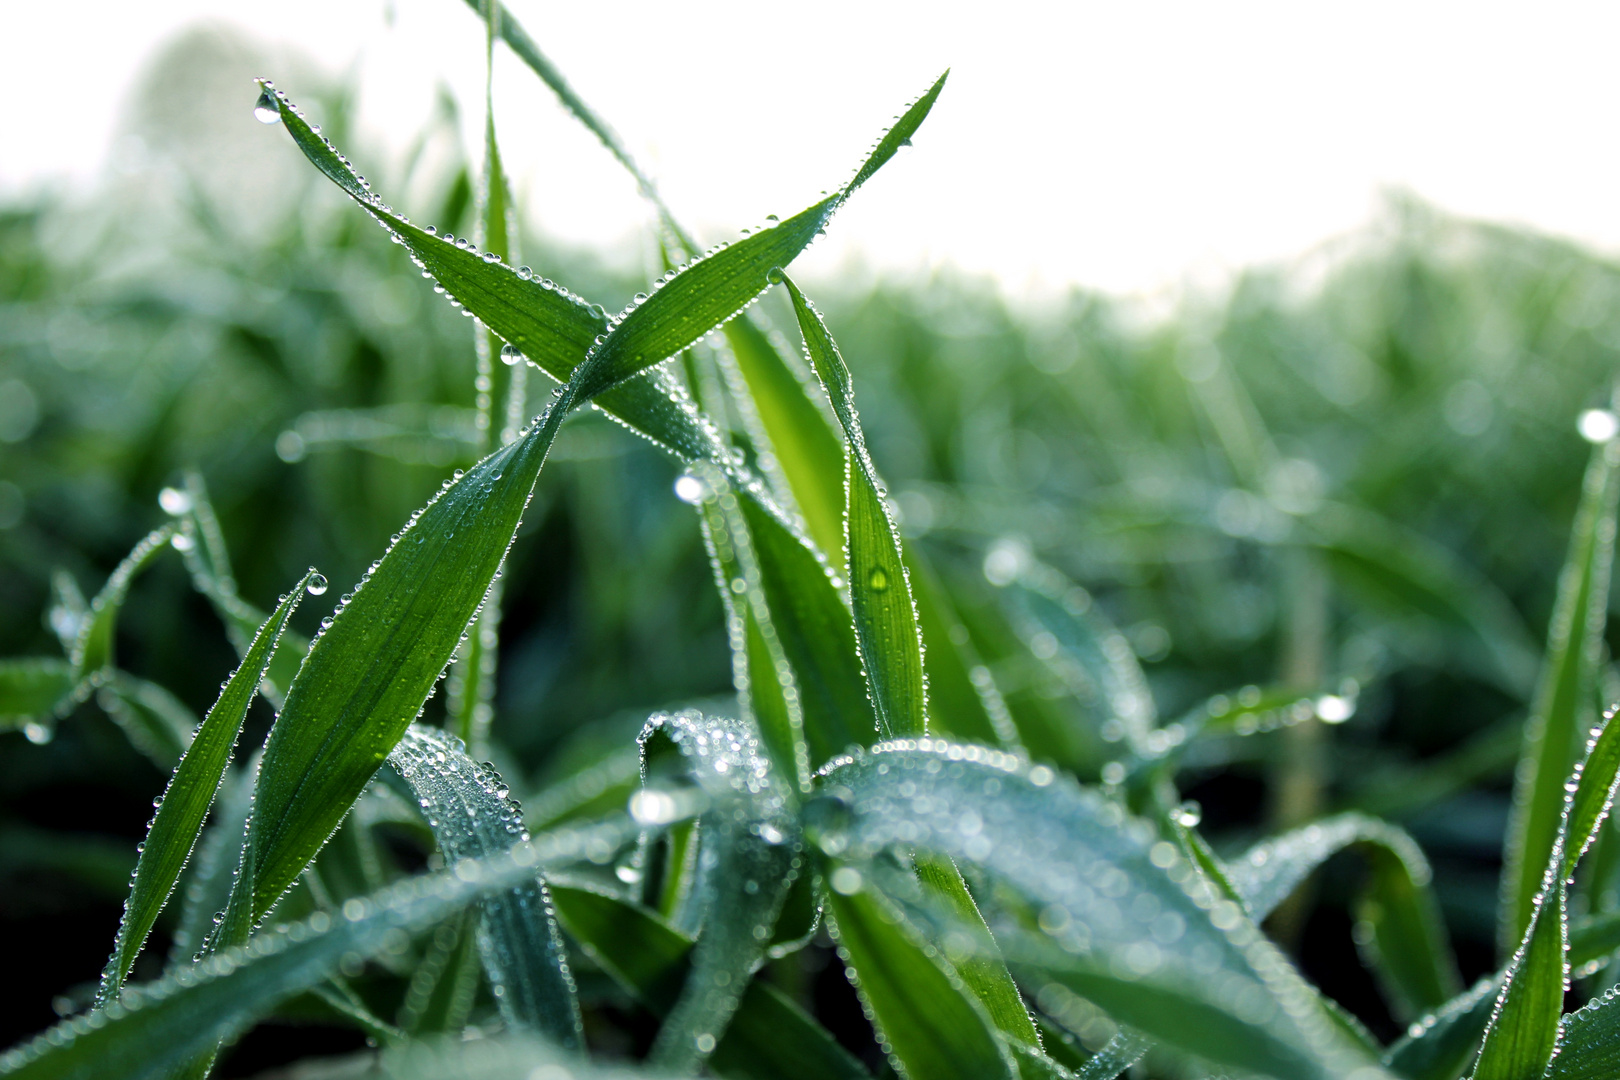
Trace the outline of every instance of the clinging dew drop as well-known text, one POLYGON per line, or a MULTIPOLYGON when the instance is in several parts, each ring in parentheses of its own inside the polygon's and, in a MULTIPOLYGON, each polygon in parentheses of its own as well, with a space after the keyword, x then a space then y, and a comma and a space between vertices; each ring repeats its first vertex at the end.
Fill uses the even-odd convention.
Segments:
POLYGON ((523 354, 513 345, 508 343, 503 345, 500 353, 502 361, 510 367, 519 363, 524 359, 523 354))
POLYGON ((309 579, 306 585, 307 592, 311 595, 318 596, 325 594, 329 586, 328 580, 321 574, 315 571, 309 579))
POLYGON ((253 113, 256 119, 265 124, 271 124, 280 123, 281 115, 276 99, 270 91, 267 89, 262 91, 254 107, 253 113))

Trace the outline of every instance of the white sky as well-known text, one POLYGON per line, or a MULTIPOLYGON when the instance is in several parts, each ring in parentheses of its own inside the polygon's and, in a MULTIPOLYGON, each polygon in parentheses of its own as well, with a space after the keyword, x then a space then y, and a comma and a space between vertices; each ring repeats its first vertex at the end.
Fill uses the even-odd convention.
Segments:
MULTIPOLYGON (((846 177, 879 129, 947 64, 954 75, 914 147, 860 194, 807 258, 806 273, 833 274, 859 256, 877 268, 900 270, 948 264, 996 275, 1013 294, 1075 282, 1116 291, 1140 291, 1295 254, 1370 219, 1383 189, 1406 188, 1452 212, 1531 225, 1620 253, 1620 147, 1614 118, 1620 105, 1620 5, 1589 3, 1262 2, 894 3, 876 0, 787 3, 508 0, 529 31, 658 177, 674 209, 709 241, 801 208, 846 177)), ((334 72, 354 64, 361 81, 361 125, 401 147, 430 113, 435 85, 449 84, 475 113, 482 95, 481 24, 459 0, 278 0, 262 3, 163 0, 0 4, 0 191, 68 179, 86 187, 103 168, 124 92, 153 48, 199 18, 223 20, 267 41, 295 44, 334 72)), ((509 53, 499 58, 497 118, 521 188, 549 231, 581 242, 624 241, 646 214, 605 153, 577 131, 509 53)), ((243 86, 242 122, 250 124, 251 87, 243 86)))

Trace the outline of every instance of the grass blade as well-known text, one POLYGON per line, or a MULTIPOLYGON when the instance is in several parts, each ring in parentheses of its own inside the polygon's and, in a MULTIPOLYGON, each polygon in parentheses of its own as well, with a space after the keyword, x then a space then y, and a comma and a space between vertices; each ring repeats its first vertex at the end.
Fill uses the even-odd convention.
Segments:
POLYGON ((116 669, 110 671, 104 670, 89 682, 81 684, 81 692, 95 682, 103 683, 97 691, 97 703, 122 731, 133 746, 165 771, 172 770, 180 758, 198 725, 196 716, 169 691, 154 683, 136 678, 116 669))
POLYGON ((70 659, 77 678, 82 679, 92 673, 111 666, 114 661, 113 650, 116 622, 134 577, 149 564, 178 533, 177 525, 170 523, 155 530, 142 539, 114 571, 102 589, 92 601, 70 653, 70 659))
MULTIPOLYGON (((656 1015, 666 1016, 685 982, 693 940, 640 906, 588 889, 558 885, 553 896, 565 928, 620 986, 656 1015)), ((736 1012, 708 1063, 717 1075, 771 1080, 788 1075, 810 1080, 868 1080, 869 1074, 827 1031, 767 983, 755 979, 747 984, 736 1012)))
POLYGON ((1500 987, 1499 980, 1487 978, 1481 980, 1466 992, 1414 1024, 1407 1034, 1390 1046, 1383 1056, 1383 1063, 1394 1072, 1408 1080, 1457 1080, 1468 1068, 1477 1053, 1483 1033, 1490 1019, 1500 987))
POLYGON ((1358 814, 1345 814, 1306 826, 1252 847, 1246 855, 1228 865, 1229 876, 1257 921, 1266 919, 1321 863, 1352 846, 1362 851, 1370 863, 1369 884, 1356 906, 1358 919, 1372 925, 1374 937, 1367 947, 1397 1013, 1409 1019, 1446 1004, 1462 990, 1453 955, 1430 885, 1433 875, 1420 849, 1403 830, 1358 814))
POLYGON ((166 969, 170 972, 193 961, 214 928, 214 917, 223 912, 229 900, 232 880, 252 806, 252 796, 262 756, 257 750, 243 766, 223 779, 221 791, 216 797, 211 826, 204 835, 191 863, 192 875, 186 891, 179 924, 174 932, 166 969))
POLYGON ((866 448, 855 412, 850 374, 821 318, 793 282, 777 271, 789 291, 809 358, 845 432, 845 553, 857 644, 881 731, 887 737, 921 734, 927 730, 927 706, 922 643, 908 575, 902 559, 900 538, 866 448))
MULTIPOLYGON (((536 876, 484 900, 478 935, 479 950, 503 1018, 509 1027, 537 1031, 564 1047, 577 1048, 584 1044, 574 985, 545 884, 536 876)), ((418 726, 410 728, 389 756, 389 763, 418 799, 448 865, 490 856, 525 838, 520 809, 509 800, 509 791, 496 773, 468 759, 458 739, 418 726)))
POLYGON ((690 957, 691 969, 681 995, 671 1007, 648 1060, 676 1074, 694 1071, 713 1052, 739 1004, 740 996, 762 958, 786 896, 799 869, 800 851, 797 822, 791 813, 791 783, 779 780, 754 733, 737 721, 686 712, 651 717, 639 740, 648 759, 661 742, 674 743, 694 781, 709 795, 710 807, 699 821, 703 846, 695 894, 702 929, 690 957))
POLYGON ((975 654, 966 629, 960 622, 940 581, 916 544, 906 546, 904 554, 917 609, 920 630, 927 647, 924 656, 924 668, 931 702, 929 722, 934 733, 955 740, 1011 749, 1020 746, 1017 731, 988 671, 975 654))
POLYGON ((828 925, 848 966, 851 979, 871 1015, 881 1044, 910 1080, 950 1080, 954 1078, 1015 1077, 1018 1069, 987 1011, 948 962, 917 933, 901 914, 872 890, 861 888, 861 871, 845 866, 831 870, 832 887, 827 895, 828 925))
POLYGON ((277 647, 282 632, 315 573, 313 568, 283 599, 252 641, 242 662, 229 679, 175 768, 149 828, 124 908, 113 952, 97 990, 97 1005, 105 1005, 121 987, 159 914, 166 904, 194 848, 222 780, 245 717, 277 647))
POLYGON ((105 1009, 66 1021, 30 1042, 0 1055, 0 1072, 29 1080, 159 1080, 211 1051, 218 1043, 236 1036, 281 1001, 322 981, 346 954, 373 954, 486 896, 530 878, 544 851, 537 845, 520 844, 509 854, 462 864, 455 872, 407 880, 368 898, 349 900, 340 918, 321 912, 291 926, 264 932, 248 947, 227 950, 151 984, 127 988, 105 1009))
POLYGON ((482 915, 470 911, 442 922, 435 932, 423 960, 413 971, 399 1018, 400 1028, 413 1034, 436 1032, 460 1033, 465 1027, 479 983, 478 957, 475 947, 477 923, 482 915))
POLYGON ((1605 1080, 1620 1074, 1620 1005, 1616 1004, 1620 990, 1609 989, 1601 998, 1570 1014, 1562 1020, 1555 1054, 1545 1073, 1545 1080, 1605 1080))
POLYGON ((0 730, 27 728, 31 738, 48 738, 57 704, 70 695, 77 681, 72 666, 65 661, 46 657, 34 658, 8 658, 0 661, 0 730))
POLYGON ((1546 656, 1525 729, 1524 765, 1519 769, 1504 859, 1501 942, 1505 947, 1522 939, 1533 915, 1533 900, 1543 886, 1543 870, 1557 840, 1565 802, 1564 783, 1579 756, 1581 735, 1591 726, 1593 690, 1607 619, 1610 571, 1612 567, 1620 442, 1611 441, 1593 447, 1548 634, 1546 656))

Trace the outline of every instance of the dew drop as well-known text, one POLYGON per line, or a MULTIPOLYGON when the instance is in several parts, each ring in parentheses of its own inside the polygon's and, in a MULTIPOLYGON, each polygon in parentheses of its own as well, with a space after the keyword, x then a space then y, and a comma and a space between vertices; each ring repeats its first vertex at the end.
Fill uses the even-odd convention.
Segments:
POLYGON ((36 745, 43 745, 50 742, 54 733, 53 729, 46 725, 35 722, 28 722, 23 727, 23 733, 29 742, 36 745))
POLYGON ((1578 419, 1578 429, 1582 437, 1592 443, 1605 443, 1616 437, 1620 432, 1620 418, 1612 411, 1605 409, 1590 409, 1581 413, 1578 419))
POLYGON ((184 553, 192 551, 195 547, 195 542, 190 536, 183 533, 177 533, 171 538, 170 543, 175 550, 184 553))
POLYGON ((868 576, 868 585, 873 592, 882 592, 886 590, 889 582, 887 572, 882 567, 873 567, 868 576))
POLYGON ((522 353, 513 345, 509 343, 503 345, 500 353, 502 361, 508 366, 512 366, 521 362, 524 358, 522 353))
POLYGON ((256 119, 265 124, 274 124, 280 122, 281 114, 277 101, 272 93, 267 89, 262 91, 254 107, 253 113, 256 119))
POLYGON ((683 474, 674 482, 674 492, 679 499, 691 505, 700 505, 710 494, 710 490, 707 484, 700 478, 689 474, 683 474))
POLYGON ((158 503, 163 511, 172 516, 181 516, 192 509, 192 500, 189 494, 185 492, 172 487, 163 487, 158 494, 158 503))
POLYGON ((325 594, 329 586, 328 580, 321 574, 317 572, 311 576, 306 585, 307 592, 311 595, 318 596, 325 594))

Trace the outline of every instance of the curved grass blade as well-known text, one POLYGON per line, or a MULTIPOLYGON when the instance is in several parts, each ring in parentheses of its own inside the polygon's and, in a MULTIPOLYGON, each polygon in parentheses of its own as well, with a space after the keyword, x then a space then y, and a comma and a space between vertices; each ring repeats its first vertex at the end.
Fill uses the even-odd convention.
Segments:
MULTIPOLYGON (((479 951, 507 1026, 533 1030, 568 1048, 583 1046, 581 1020, 572 979, 546 887, 537 876, 505 892, 485 898, 478 934, 479 951)), ((519 809, 509 801, 509 791, 496 773, 469 760, 458 740, 422 726, 412 726, 389 755, 389 764, 415 793, 448 865, 490 856, 528 838, 519 809)))
POLYGON ((104 1005, 119 991, 161 910, 165 906, 197 842, 209 810, 222 781, 242 725, 279 642, 280 636, 315 572, 312 568, 285 597, 254 637, 240 666, 231 676, 183 754, 167 786, 142 845, 113 950, 97 991, 97 1005, 104 1005))
POLYGON ((1545 1080, 1606 1080, 1620 1074, 1620 990, 1611 987, 1600 998, 1563 1018, 1560 1025, 1557 1047, 1545 1074, 1545 1080))
POLYGON ((885 737, 923 734, 927 729, 927 705, 922 642, 908 574, 901 555, 901 541, 867 450, 855 411, 850 373, 820 317, 793 282, 777 269, 776 273, 790 294, 808 355, 845 432, 845 553, 857 644, 881 731, 885 737))
POLYGON ((1384 1065, 1407 1080, 1457 1080, 1468 1068, 1476 1054, 1484 1031, 1490 1019, 1500 987, 1499 979, 1485 978, 1435 1012, 1414 1023, 1404 1036, 1389 1047, 1382 1057, 1384 1065))
POLYGON ((1358 814, 1344 814, 1307 826, 1254 846, 1245 856, 1227 865, 1229 876, 1257 921, 1265 919, 1307 876, 1330 857, 1352 846, 1362 850, 1370 863, 1370 879, 1356 908, 1358 920, 1372 925, 1373 937, 1366 947, 1398 1014, 1411 1018, 1444 1005, 1461 992, 1460 976, 1430 885, 1433 875, 1420 849, 1403 830, 1358 814))
POLYGON ((1610 575, 1613 563, 1616 504, 1620 494, 1620 441, 1610 441, 1593 448, 1549 629, 1546 656, 1525 729, 1524 765, 1518 772, 1504 861, 1500 943, 1505 948, 1521 939, 1530 922, 1548 856, 1557 842, 1565 801, 1564 783, 1579 756, 1581 734, 1591 726, 1593 693, 1607 619, 1610 575))
POLYGON ((113 647, 117 618, 134 577, 149 564, 177 534, 178 526, 172 522, 152 531, 136 545, 115 570, 101 590, 91 602, 86 618, 81 625, 69 658, 79 679, 114 664, 113 647))
POLYGON ((924 740, 888 745, 829 770, 821 786, 827 797, 806 805, 808 835, 831 855, 869 869, 891 847, 913 847, 977 864, 1029 906, 1027 915, 1006 914, 993 928, 1011 966, 1037 989, 1050 985, 1093 1001, 1124 1025, 1211 1060, 1281 1077, 1341 1076, 1367 1066, 1366 1052, 1346 1037, 1306 985, 1235 903, 1218 897, 1170 842, 1157 840, 1150 826, 1127 819, 1118 805, 1061 778, 1044 766, 1031 767, 999 751, 924 740), (1173 958, 1195 953, 1207 957, 1196 973, 1173 958))
POLYGON ((679 750, 693 779, 709 795, 710 807, 699 821, 704 841, 694 893, 702 928, 691 954, 691 969, 681 994, 670 1010, 651 1051, 650 1062, 679 1074, 697 1069, 717 1045, 739 1004, 740 996, 762 959, 789 888, 799 871, 800 845, 791 786, 778 780, 756 736, 739 722, 688 712, 652 716, 639 739, 646 755, 657 740, 667 739, 679 750))
MULTIPOLYGON (((666 1016, 684 984, 693 940, 640 906, 588 889, 559 885, 554 888, 554 901, 566 929, 618 984, 656 1015, 666 1016)), ((783 1076, 801 1077, 805 1080, 868 1080, 869 1074, 827 1031, 769 984, 755 979, 747 984, 736 1012, 708 1063, 718 1075, 774 1080, 783 1076)))
POLYGON ((421 930, 491 893, 512 887, 529 878, 544 853, 539 845, 519 844, 513 851, 481 861, 469 860, 448 873, 408 880, 367 898, 351 898, 337 918, 320 911, 304 921, 258 934, 250 946, 228 949, 151 984, 128 987, 104 1009, 66 1021, 28 1043, 0 1055, 0 1073, 29 1080, 159 1080, 211 1051, 219 1042, 235 1037, 280 1002, 321 982, 347 954, 363 956, 393 948, 421 930))
POLYGON ((1016 1077, 1018 1068, 988 1013, 942 955, 924 941, 902 915, 872 890, 862 888, 861 871, 842 865, 828 875, 832 885, 826 898, 828 922, 849 976, 865 1004, 884 1049, 911 1080, 949 1080, 953 1078, 1016 1077))
POLYGON ((48 737, 56 706, 71 694, 77 681, 72 666, 65 661, 47 657, 33 658, 7 658, 0 661, 0 730, 23 728, 36 725, 30 732, 31 737, 48 737))

